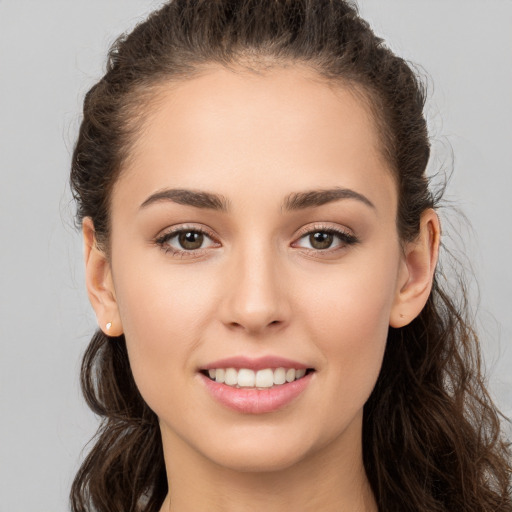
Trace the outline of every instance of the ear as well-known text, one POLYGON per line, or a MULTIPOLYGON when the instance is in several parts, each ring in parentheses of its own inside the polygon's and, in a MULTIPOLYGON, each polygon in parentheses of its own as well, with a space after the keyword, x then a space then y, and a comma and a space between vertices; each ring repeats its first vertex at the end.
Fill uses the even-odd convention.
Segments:
POLYGON ((123 333, 112 277, 110 261, 105 253, 98 247, 93 222, 90 217, 85 217, 82 224, 82 229, 84 244, 84 252, 86 272, 86 285, 90 302, 95 312, 100 327, 107 336, 118 336, 123 333))
POLYGON ((422 213, 420 221, 420 229, 418 237, 413 242, 408 242, 404 249, 404 254, 399 272, 397 284, 397 290, 390 316, 390 326, 397 328, 405 326, 418 316, 426 303, 432 288, 434 273, 438 259, 441 229, 438 216, 433 209, 429 209, 422 213))

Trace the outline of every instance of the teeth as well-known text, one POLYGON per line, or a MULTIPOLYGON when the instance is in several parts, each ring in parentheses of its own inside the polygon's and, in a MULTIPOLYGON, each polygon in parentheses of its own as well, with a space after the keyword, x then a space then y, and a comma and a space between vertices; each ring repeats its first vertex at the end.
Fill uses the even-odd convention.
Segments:
POLYGON ((240 369, 238 372, 238 386, 241 387, 254 387, 255 383, 255 373, 253 370, 247 369, 240 369))
POLYGON ((216 369, 215 374, 215 378, 216 382, 223 383, 225 382, 225 370, 223 369, 216 369))
POLYGON ((271 387, 274 383, 274 373, 271 368, 257 371, 256 376, 255 383, 256 387, 261 388, 267 388, 271 387))
POLYGON ((238 372, 233 368, 229 368, 225 370, 225 376, 224 383, 230 386, 234 386, 238 384, 238 372))
POLYGON ((274 384, 279 385, 283 385, 286 381, 286 370, 283 368, 277 368, 274 372, 274 384))
POLYGON ((274 369, 269 368, 256 371, 249 369, 241 369, 229 368, 209 369, 208 372, 209 377, 217 382, 225 384, 232 387, 247 388, 270 388, 274 386, 292 382, 305 376, 306 369, 285 368, 281 367, 274 369))

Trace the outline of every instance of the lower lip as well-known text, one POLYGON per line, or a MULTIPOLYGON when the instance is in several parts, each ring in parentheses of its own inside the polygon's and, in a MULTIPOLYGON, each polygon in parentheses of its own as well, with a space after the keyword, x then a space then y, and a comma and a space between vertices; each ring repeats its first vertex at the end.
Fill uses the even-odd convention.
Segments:
POLYGON ((284 407, 293 401, 301 395, 308 385, 314 372, 311 372, 298 380, 266 389, 238 388, 219 383, 200 373, 206 388, 213 398, 225 406, 238 412, 246 414, 260 414, 274 412, 284 407))

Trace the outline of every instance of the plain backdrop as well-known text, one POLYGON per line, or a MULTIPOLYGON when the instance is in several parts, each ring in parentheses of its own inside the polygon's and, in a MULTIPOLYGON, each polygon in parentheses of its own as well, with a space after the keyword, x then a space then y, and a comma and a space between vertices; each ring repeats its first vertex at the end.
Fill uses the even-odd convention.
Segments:
MULTIPOLYGON (((0 512, 63 512, 68 510, 67 498, 72 477, 78 466, 83 448, 96 429, 96 420, 85 406, 78 387, 79 360, 96 325, 85 293, 81 240, 73 225, 73 209, 67 184, 70 156, 80 120, 81 102, 86 91, 102 74, 107 48, 120 33, 128 29, 162 2, 147 0, 0 0, 0 471, 0 512)), ((491 391, 506 414, 512 416, 512 138, 512 0, 360 0, 360 11, 397 53, 421 65, 429 77, 430 96, 427 111, 434 151, 430 172, 455 170, 445 198, 464 212, 473 226, 469 228, 452 206, 441 210, 447 245, 470 261, 480 287, 471 286, 472 295, 479 298, 478 316, 486 365, 491 375, 491 391)))

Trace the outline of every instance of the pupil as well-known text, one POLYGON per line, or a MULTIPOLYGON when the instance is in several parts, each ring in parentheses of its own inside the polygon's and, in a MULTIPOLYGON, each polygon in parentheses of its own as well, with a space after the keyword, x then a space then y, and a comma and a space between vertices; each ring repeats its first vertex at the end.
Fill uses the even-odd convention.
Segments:
POLYGON ((194 232, 184 232, 179 235, 179 241, 181 246, 185 249, 193 250, 201 247, 204 238, 202 233, 194 232))
POLYGON ((332 243, 333 239, 333 235, 329 233, 321 232, 316 232, 310 236, 310 242, 312 246, 317 249, 326 249, 330 247, 332 243))

